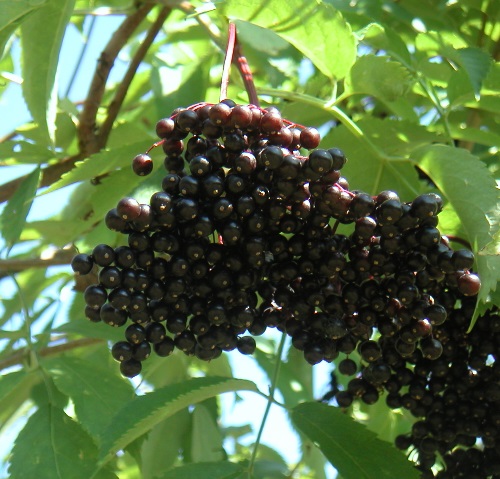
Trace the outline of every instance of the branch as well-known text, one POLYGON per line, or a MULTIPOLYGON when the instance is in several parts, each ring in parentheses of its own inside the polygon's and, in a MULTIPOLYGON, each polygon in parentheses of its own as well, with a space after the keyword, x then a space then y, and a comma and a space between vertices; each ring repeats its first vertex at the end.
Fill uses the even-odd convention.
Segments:
MULTIPOLYGON (((115 59, 134 31, 155 5, 152 3, 146 3, 125 19, 113 35, 101 55, 86 99, 83 103, 84 107, 80 116, 78 134, 80 150, 78 154, 65 158, 57 163, 48 166, 43 169, 40 183, 40 187, 49 186, 59 179, 65 173, 71 170, 77 162, 98 151, 100 147, 97 141, 96 129, 96 116, 104 93, 106 82, 115 59)), ((22 176, 0 186, 0 203, 7 201, 15 192, 26 177, 22 176)))
POLYGON ((67 249, 58 250, 49 258, 38 258, 16 259, 6 259, 0 260, 0 278, 4 276, 7 273, 14 273, 33 268, 46 268, 52 266, 65 265, 70 264, 72 259, 75 254, 75 250, 71 248, 67 249))
POLYGON ((99 150, 99 144, 96 132, 96 118, 98 110, 101 104, 104 93, 107 80, 116 58, 135 30, 155 5, 152 3, 145 3, 136 11, 126 18, 114 34, 102 52, 95 72, 89 90, 80 119, 78 130, 79 146, 81 153, 85 156, 95 153, 99 150))
MULTIPOLYGON (((82 160, 85 156, 81 153, 68 157, 52 165, 48 166, 42 170, 40 185, 40 187, 44 187, 49 186, 60 178, 65 173, 71 170, 77 161, 82 160)), ((7 201, 19 187, 26 177, 26 175, 10 181, 0 186, 0 203, 7 201)))
MULTIPOLYGON (((97 344, 104 342, 104 340, 97 338, 84 338, 76 340, 68 341, 59 345, 43 347, 37 353, 38 358, 53 356, 68 351, 79 348, 97 344)), ((13 366, 22 364, 29 353, 28 348, 22 348, 0 362, 0 371, 13 366)))
POLYGON ((108 108, 108 113, 106 118, 99 129, 97 140, 99 148, 104 148, 112 128, 114 122, 120 110, 129 88, 139 66, 170 13, 173 9, 165 7, 160 12, 157 18, 150 28, 145 38, 141 43, 140 46, 133 57, 125 74, 117 89, 115 95, 108 108))

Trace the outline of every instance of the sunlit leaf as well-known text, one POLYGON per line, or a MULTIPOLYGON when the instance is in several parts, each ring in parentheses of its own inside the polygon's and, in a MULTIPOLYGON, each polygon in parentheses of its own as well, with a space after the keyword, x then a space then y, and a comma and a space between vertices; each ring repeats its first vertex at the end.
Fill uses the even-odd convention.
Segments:
POLYGON ((10 37, 21 24, 24 21, 28 18, 30 14, 34 12, 44 5, 45 0, 34 1, 24 0, 18 0, 14 1, 10 0, 0 0, 0 10, 2 14, 0 17, 0 59, 3 55, 5 46, 10 37))
POLYGON ((117 410, 122 407, 135 396, 133 389, 129 382, 119 377, 108 369, 104 367, 89 366, 87 361, 75 358, 66 357, 52 359, 46 362, 45 366, 49 371, 58 389, 71 398, 75 406, 75 410, 78 418, 83 427, 94 437, 99 436, 105 428, 117 410))
POLYGON ((413 79, 408 69, 398 62, 392 60, 388 57, 371 55, 366 55, 360 57, 352 67, 346 79, 346 91, 352 94, 357 93, 362 93, 380 98, 381 100, 393 101, 405 95, 409 90, 412 84, 413 79))
POLYGON ((45 130, 49 144, 53 144, 55 140, 55 125, 57 102, 57 86, 56 75, 62 41, 74 4, 74 0, 46 0, 42 7, 30 15, 28 19, 21 25, 22 53, 23 95, 34 120, 45 130))
POLYGON ((304 403, 297 406, 292 410, 291 417, 296 427, 318 446, 323 453, 345 479, 372 479, 375 470, 377 479, 410 479, 419 477, 418 472, 394 446, 377 438, 375 434, 348 416, 340 409, 317 402, 313 403, 304 403))
POLYGON ((102 464, 107 461, 117 452, 138 437, 151 429, 156 423, 193 404, 225 392, 242 390, 257 391, 255 384, 251 381, 227 378, 206 377, 192 379, 179 384, 175 384, 158 389, 143 396, 137 397, 117 412, 102 435, 100 460, 102 464))
POLYGON ((325 75, 330 78, 340 79, 344 77, 355 60, 356 52, 356 39, 349 26, 345 21, 339 11, 326 3, 316 1, 292 0, 285 2, 257 2, 249 0, 228 0, 221 5, 221 12, 231 20, 243 20, 271 30, 294 46, 308 58, 325 75), (328 28, 323 27, 328 24, 328 28))

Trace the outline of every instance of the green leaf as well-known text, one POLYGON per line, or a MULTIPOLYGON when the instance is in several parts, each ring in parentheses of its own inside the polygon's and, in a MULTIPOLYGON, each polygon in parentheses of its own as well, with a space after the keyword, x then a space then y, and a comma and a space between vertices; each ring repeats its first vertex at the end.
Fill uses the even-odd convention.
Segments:
POLYGON ((18 0, 14 1, 10 0, 0 0, 0 11, 2 14, 0 17, 0 59, 3 55, 5 46, 10 37, 24 20, 25 21, 29 16, 29 15, 39 9, 46 2, 43 0, 34 1, 26 0, 18 0))
POLYGON ((8 420, 23 404, 27 400, 34 385, 42 379, 39 375, 22 370, 0 376, 0 428, 4 426, 8 420))
POLYGON ((213 462, 225 460, 227 456, 223 448, 222 437, 220 430, 206 406, 202 404, 197 404, 192 413, 192 423, 191 460, 194 462, 213 462))
POLYGON ((155 425, 141 445, 140 455, 142 460, 141 471, 143 479, 152 479, 162 474, 173 466, 174 466, 179 457, 180 452, 185 446, 189 437, 191 429, 191 417, 188 410, 184 409, 155 425), (175 430, 175 434, 171 433, 175 430))
POLYGON ((92 436, 97 437, 104 431, 116 411, 125 405, 135 396, 134 391, 130 383, 114 374, 104 367, 98 367, 94 365, 90 368, 87 361, 78 358, 62 357, 46 361, 45 366, 49 371, 58 389, 73 400, 76 414, 81 424, 92 436))
POLYGON ((419 477, 418 472, 394 446, 377 438, 376 434, 357 423, 338 408, 315 402, 299 404, 291 411, 292 420, 296 427, 317 445, 331 463, 337 469, 344 479, 373 479, 375 470, 377 479, 410 479, 419 477))
POLYGON ((437 144, 417 148, 411 156, 411 160, 421 168, 433 181, 450 202, 460 219, 468 240, 473 245, 473 249, 477 251, 493 240, 493 234, 498 230, 491 231, 491 226, 500 207, 499 195, 496 183, 484 163, 466 150, 437 144))
POLYGON ((40 167, 37 167, 23 180, 14 194, 9 200, 0 218, 0 230, 5 241, 10 247, 18 241, 23 229, 34 198, 37 190, 40 176, 40 167))
POLYGON ((361 56, 352 67, 346 79, 346 92, 351 94, 358 93, 363 93, 369 95, 388 101, 394 101, 403 96, 408 92, 413 82, 413 78, 408 69, 398 62, 390 60, 388 56, 377 56, 371 55, 361 56))
POLYGON ((423 127, 409 121, 399 121, 388 119, 383 120, 370 118, 358 122, 358 126, 363 132, 365 136, 385 154, 402 158, 397 161, 378 156, 369 149, 366 143, 357 138, 346 127, 342 126, 335 128, 324 138, 322 145, 327 148, 333 146, 343 149, 347 157, 348 161, 342 171, 344 175, 352 181, 353 187, 374 195, 385 189, 397 191, 401 198, 405 201, 409 201, 422 192, 423 187, 413 166, 405 158, 418 146, 426 145, 432 141, 438 141, 439 137, 434 133, 429 132, 423 127))
POLYGON ((32 415, 23 429, 17 437, 14 444, 9 470, 11 479, 24 479, 28 478, 47 479, 89 479, 95 469, 95 463, 97 450, 89 435, 61 409, 48 405, 40 408, 32 415))
POLYGON ((256 2, 252 0, 226 0, 220 7, 222 14, 232 20, 242 20, 271 30, 291 44, 307 57, 323 74, 332 79, 341 79, 347 74, 356 57, 356 39, 349 25, 344 19, 339 11, 329 4, 317 1, 295 0, 288 0, 284 2, 256 2))
MULTIPOLYGON (((467 238, 475 252, 479 251, 491 242, 498 231, 498 220, 500 209, 499 191, 495 181, 485 164, 466 150, 442 145, 429 145, 413 151, 412 159, 433 181, 450 202, 460 221, 467 238)), ((497 289, 498 277, 498 264, 496 256, 478 256, 478 273, 482 281, 482 285, 478 298, 480 302, 486 301, 489 295, 497 289)))
POLYGON ((253 381, 216 377, 193 378, 182 383, 170 385, 134 399, 117 412, 104 432, 101 439, 100 463, 104 463, 111 459, 118 451, 149 430, 160 421, 193 404, 225 392, 243 390, 258 391, 253 381))
POLYGON ((487 76, 491 67, 492 59, 488 53, 476 47, 467 47, 465 48, 461 48, 457 50, 458 57, 460 64, 466 71, 477 99, 479 95, 483 81, 487 76))
POLYGON ((152 138, 147 140, 125 145, 121 147, 99 152, 82 161, 76 163, 74 168, 64 175, 56 182, 49 187, 44 193, 45 194, 75 183, 91 179, 105 174, 122 167, 129 167, 130 177, 134 176, 130 167, 132 160, 136 155, 145 151, 153 144, 152 138))
POLYGON ((198 463, 190 464, 172 469, 162 475, 156 477, 155 479, 191 479, 195 478, 212 479, 235 479, 246 470, 243 467, 237 464, 229 462, 204 462, 198 463))
POLYGON ((56 75, 62 40, 74 6, 74 0, 47 0, 42 7, 33 13, 29 17, 21 26, 22 54, 23 94, 27 105, 36 123, 45 130, 49 145, 55 143, 55 126, 57 103, 57 86, 56 75))

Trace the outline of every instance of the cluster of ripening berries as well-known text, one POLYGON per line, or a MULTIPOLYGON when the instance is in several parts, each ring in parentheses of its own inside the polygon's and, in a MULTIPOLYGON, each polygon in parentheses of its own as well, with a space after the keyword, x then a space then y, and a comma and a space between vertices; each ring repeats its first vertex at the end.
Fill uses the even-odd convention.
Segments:
MULTIPOLYGON (((454 251, 436 227, 442 201, 436 194, 421 195, 410 202, 403 202, 394 191, 384 191, 375 197, 351 188, 340 172, 347 159, 338 148, 318 149, 319 132, 284 120, 276 108, 264 109, 227 100, 215 105, 200 103, 174 112, 155 126, 165 155, 165 170, 161 190, 153 194, 148 204, 140 204, 132 198, 124 198, 106 215, 106 226, 127 236, 127 244, 115 247, 98 244, 90 254, 77 254, 72 265, 76 274, 88 274, 98 265, 98 283, 85 290, 86 316, 92 321, 102 321, 113 326, 126 326, 124 340, 113 345, 112 352, 125 376, 133 377, 141 372, 142 363, 152 352, 167 357, 175 348, 208 361, 233 348, 250 355, 256 349, 253 337, 262 334, 269 327, 285 331, 310 364, 337 359, 340 353, 349 354, 358 348, 364 359, 374 364, 387 346, 404 360, 418 351, 428 359, 438 359, 444 347, 433 333, 434 327, 447 322, 450 298, 476 295, 480 280, 471 270, 475 257, 466 249, 454 251), (350 225, 350 233, 338 234, 337 225, 350 225), (386 342, 372 338, 389 337, 386 342)), ((132 167, 137 175, 148 175, 154 167, 148 153, 134 157, 132 167)))

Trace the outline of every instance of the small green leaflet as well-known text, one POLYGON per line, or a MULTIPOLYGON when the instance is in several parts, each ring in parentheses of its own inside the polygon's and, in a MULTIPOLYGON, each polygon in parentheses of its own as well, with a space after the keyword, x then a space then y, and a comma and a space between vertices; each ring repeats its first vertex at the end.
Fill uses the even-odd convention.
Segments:
POLYGON ((159 422, 184 408, 193 404, 226 392, 245 390, 258 392, 257 387, 252 381, 217 377, 204 377, 191 379, 181 383, 170 385, 134 399, 125 405, 112 419, 109 425, 102 435, 101 440, 100 464, 102 464, 110 460, 117 452, 125 447, 138 437, 147 432, 159 422))
POLYGON ((461 48, 457 50, 457 60, 467 73, 475 94, 477 100, 479 96, 483 81, 488 75, 492 62, 490 55, 486 52, 476 47, 468 47, 466 48, 461 48))
POLYGON ((82 426, 94 437, 98 437, 104 430, 115 413, 136 395, 130 383, 114 374, 104 367, 89 366, 88 362, 82 359, 69 357, 48 360, 45 365, 53 379, 58 389, 73 400, 77 416, 82 426))
MULTIPOLYGON (((37 410, 30 418, 25 426, 16 439, 12 452, 9 470, 11 479, 25 479, 29 478, 46 479, 89 479, 95 469, 95 465, 97 450, 89 435, 61 409, 47 404, 37 410)), ((103 478, 114 478, 114 473, 96 476, 103 478)))
POLYGON ((417 479, 419 474, 401 452, 397 451, 394 446, 377 438, 376 434, 355 421, 339 409, 316 402, 298 404, 291 412, 292 421, 299 430, 315 443, 330 462, 337 469, 344 479, 389 479, 417 479))
POLYGON ((45 0, 41 0, 37 2, 26 0, 18 0, 14 1, 10 0, 0 0, 0 12, 2 12, 2 16, 0 18, 0 58, 2 58, 5 46, 10 37, 23 21, 27 19, 31 13, 35 12, 38 9, 45 3, 45 0))
POLYGON ((225 460, 226 456, 223 447, 223 439, 220 430, 212 416, 204 404, 197 404, 192 413, 191 458, 192 462, 213 462, 225 460))
POLYGON ((19 239, 26 223, 26 219, 31 208, 38 186, 40 175, 40 167, 36 167, 22 182, 14 194, 9 200, 0 218, 0 231, 8 246, 13 246, 19 239))
MULTIPOLYGON (((91 179, 105 174, 118 168, 125 167, 130 167, 132 159, 138 154, 147 150, 152 144, 154 140, 150 139, 115 148, 97 153, 82 161, 76 163, 75 167, 63 176, 46 190, 44 194, 60 189, 71 184, 91 179)), ((130 177, 134 176, 130 168, 130 177)))
POLYGON ((371 54, 359 57, 352 67, 346 79, 346 92, 353 94, 362 93, 373 96, 386 101, 394 101, 403 96, 408 92, 414 80, 408 69, 399 62, 391 60, 385 56, 376 56, 371 54))
POLYGON ((166 472, 165 474, 155 477, 155 479, 191 479, 195 478, 212 479, 235 479, 246 470, 243 467, 237 464, 229 462, 202 462, 200 463, 194 463, 172 469, 166 472))
POLYGON ((307 58, 325 75, 329 78, 338 80, 345 77, 356 57, 356 39, 349 25, 344 19, 339 11, 327 3, 314 0, 288 0, 284 2, 267 2, 264 9, 262 3, 251 0, 228 0, 220 5, 221 13, 232 20, 243 20, 271 30, 298 49, 307 58), (329 25, 325 30, 324 25, 329 25))
POLYGON ((55 124, 57 109, 57 85, 56 76, 59 54, 64 34, 72 12, 75 0, 47 0, 45 4, 35 12, 21 25, 22 57, 23 95, 35 122, 46 132, 47 144, 51 145, 55 144, 55 124))

